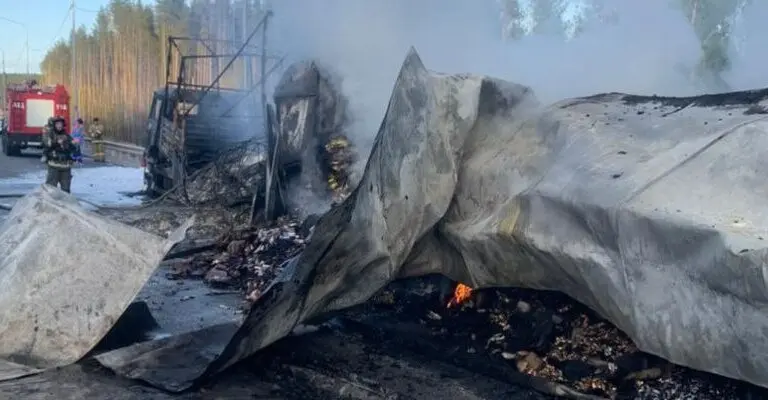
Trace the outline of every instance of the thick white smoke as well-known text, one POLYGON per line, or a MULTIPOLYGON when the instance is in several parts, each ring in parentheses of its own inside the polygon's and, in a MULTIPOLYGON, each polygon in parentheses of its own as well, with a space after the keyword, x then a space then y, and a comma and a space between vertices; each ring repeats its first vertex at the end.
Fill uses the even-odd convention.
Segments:
POLYGON ((734 43, 731 49, 730 56, 734 64, 725 77, 729 84, 735 89, 742 90, 768 86, 768 75, 767 71, 768 61, 768 50, 766 50, 765 38, 768 33, 768 2, 762 1, 753 1, 736 16, 735 29, 733 33, 734 43))
MULTIPOLYGON (((614 91, 642 94, 685 95, 700 93, 703 89, 689 78, 700 58, 700 45, 682 10, 669 0, 616 0, 604 3, 610 8, 611 23, 599 23, 599 18, 591 19, 582 33, 571 40, 565 40, 563 34, 542 29, 542 33, 515 40, 503 40, 502 33, 501 7, 495 0, 272 0, 271 7, 274 11, 270 41, 293 60, 313 58, 334 69, 343 78, 342 89, 349 99, 353 118, 350 135, 363 154, 367 154, 382 118, 395 77, 409 47, 414 45, 429 68, 443 72, 467 72, 490 75, 530 86, 542 101, 551 102, 567 97, 614 91)), ((734 87, 743 88, 767 85, 762 61, 766 52, 761 49, 768 5, 754 5, 746 12, 738 32, 743 38, 740 51, 733 54, 733 68, 726 78, 734 87)))

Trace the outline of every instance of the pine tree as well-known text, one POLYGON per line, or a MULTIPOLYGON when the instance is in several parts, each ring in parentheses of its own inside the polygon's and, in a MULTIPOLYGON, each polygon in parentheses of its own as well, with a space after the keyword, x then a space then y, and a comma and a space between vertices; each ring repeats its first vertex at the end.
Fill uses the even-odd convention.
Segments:
MULTIPOLYGON (((103 120, 108 134, 112 139, 140 144, 144 142, 148 110, 153 92, 164 85, 166 80, 166 58, 169 36, 203 37, 221 40, 241 40, 242 10, 257 11, 252 0, 196 0, 189 2, 182 0, 158 0, 151 6, 136 0, 111 0, 108 5, 99 10, 94 25, 88 29, 81 27, 75 33, 76 67, 80 114, 86 118, 98 117, 103 120)), ((56 42, 47 52, 41 64, 42 81, 51 84, 59 83, 72 87, 71 45, 68 40, 56 42)), ((189 73, 187 83, 209 84, 227 60, 188 61, 189 73)), ((187 42, 181 50, 186 54, 234 53, 237 48, 225 46, 215 40, 208 40, 206 44, 187 42)), ((237 87, 241 84, 242 66, 236 66, 224 76, 222 85, 237 87)), ((170 61, 171 79, 175 81, 181 60, 176 56, 170 61)))

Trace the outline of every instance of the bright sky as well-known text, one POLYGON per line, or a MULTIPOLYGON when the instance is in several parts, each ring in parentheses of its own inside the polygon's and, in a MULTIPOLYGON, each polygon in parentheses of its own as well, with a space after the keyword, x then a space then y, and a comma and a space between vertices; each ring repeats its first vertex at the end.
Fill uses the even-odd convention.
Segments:
MULTIPOLYGON (((72 24, 71 16, 69 12, 70 0, 0 0, 0 30, 2 38, 0 42, 0 62, 4 53, 5 57, 6 71, 22 73, 27 71, 25 44, 26 29, 29 29, 30 67, 30 72, 39 72, 39 65, 46 51, 59 37, 68 39, 72 24), (5 19, 15 21, 10 22, 5 19)), ((78 25, 83 25, 90 29, 95 19, 97 10, 108 3, 108 0, 76 0, 76 12, 75 17, 78 25)))

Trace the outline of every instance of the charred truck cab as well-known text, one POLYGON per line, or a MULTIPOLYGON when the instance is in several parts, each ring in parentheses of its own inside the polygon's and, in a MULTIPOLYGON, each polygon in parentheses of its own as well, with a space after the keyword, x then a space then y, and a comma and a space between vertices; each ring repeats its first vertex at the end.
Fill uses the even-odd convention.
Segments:
POLYGON ((43 132, 49 118, 56 116, 63 117, 66 121, 70 121, 69 96, 63 85, 41 86, 35 81, 29 81, 19 84, 10 84, 6 89, 5 120, 3 124, 1 143, 3 154, 10 156, 20 155, 21 150, 28 148, 42 148, 43 138, 43 132))
POLYGON ((199 88, 180 88, 171 86, 154 92, 148 120, 146 149, 143 162, 145 169, 144 175, 146 190, 154 194, 161 194, 181 184, 185 178, 213 160, 221 152, 233 148, 244 141, 253 137, 254 131, 261 131, 261 116, 248 115, 248 102, 243 100, 244 93, 219 89, 205 91, 199 88))

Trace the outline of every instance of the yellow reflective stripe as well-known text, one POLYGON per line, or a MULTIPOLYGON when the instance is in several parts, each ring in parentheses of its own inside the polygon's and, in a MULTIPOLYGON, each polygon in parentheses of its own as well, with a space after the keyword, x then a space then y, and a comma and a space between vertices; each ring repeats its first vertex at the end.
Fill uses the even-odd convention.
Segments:
POLYGON ((48 161, 48 166, 50 166, 56 168, 69 168, 71 167, 71 163, 66 163, 66 164, 53 161, 48 161))

